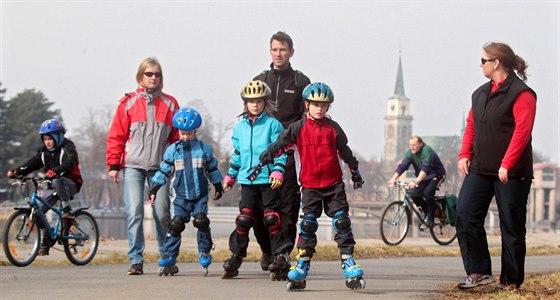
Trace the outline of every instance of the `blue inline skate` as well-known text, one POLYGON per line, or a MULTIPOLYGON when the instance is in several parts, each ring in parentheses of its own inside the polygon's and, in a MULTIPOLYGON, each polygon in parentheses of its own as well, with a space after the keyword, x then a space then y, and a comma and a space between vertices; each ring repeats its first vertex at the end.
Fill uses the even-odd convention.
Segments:
POLYGON ((176 258, 164 257, 158 260, 158 275, 161 276, 163 275, 168 276, 172 276, 177 273, 178 273, 179 269, 176 265, 176 258))
POLYGON ((204 276, 207 276, 208 272, 208 268, 209 266, 212 262, 212 257, 210 253, 199 253, 199 262, 200 264, 203 268, 203 272, 204 276))
POLYGON ((346 278, 346 286, 353 290, 364 289, 366 285, 365 281, 362 277, 364 273, 360 265, 356 264, 352 255, 342 255, 341 260, 344 277, 346 278))
POLYGON ((308 274, 308 271, 310 267, 310 257, 305 255, 305 250, 300 250, 298 257, 298 262, 296 266, 291 267, 289 273, 288 271, 288 276, 287 291, 299 291, 306 288, 306 278, 308 274))

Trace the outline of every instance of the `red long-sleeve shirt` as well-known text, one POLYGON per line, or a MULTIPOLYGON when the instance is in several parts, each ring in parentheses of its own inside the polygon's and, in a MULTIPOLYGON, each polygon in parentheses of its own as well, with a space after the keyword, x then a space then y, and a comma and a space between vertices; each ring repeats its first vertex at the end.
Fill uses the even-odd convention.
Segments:
MULTIPOLYGON (((534 123, 536 112, 536 97, 529 91, 522 91, 519 95, 512 109, 515 121, 515 129, 509 145, 501 163, 501 167, 510 170, 518 161, 525 147, 529 141, 534 123)), ((472 159, 473 153, 473 143, 475 134, 473 124, 474 120, 472 114, 472 108, 468 115, 461 150, 459 154, 459 159, 465 158, 472 159)), ((505 81, 502 81, 496 84, 492 80, 492 86, 491 93, 495 92, 505 81)))

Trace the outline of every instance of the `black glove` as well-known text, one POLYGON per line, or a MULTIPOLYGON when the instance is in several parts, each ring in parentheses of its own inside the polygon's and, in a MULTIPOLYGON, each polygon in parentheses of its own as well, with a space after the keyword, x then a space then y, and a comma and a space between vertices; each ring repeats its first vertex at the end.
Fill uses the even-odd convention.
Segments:
POLYGON ((259 164, 250 168, 247 173, 248 174, 247 178, 252 181, 253 181, 257 178, 261 171, 262 167, 260 163, 259 164))
POLYGON ((353 182, 353 188, 356 189, 362 188, 362 186, 364 182, 358 169, 354 170, 351 170, 352 177, 351 178, 353 182))
POLYGON ((215 190, 215 194, 213 200, 217 200, 221 198, 223 195, 224 191, 223 187, 221 183, 216 183, 218 184, 214 184, 215 190))
MULTIPOLYGON (((157 184, 153 186, 151 190, 150 190, 148 194, 150 200, 152 194, 153 196, 154 194, 154 198, 155 197, 158 191, 161 187, 161 185, 157 184)), ((155 198, 154 199, 155 201, 155 198)))

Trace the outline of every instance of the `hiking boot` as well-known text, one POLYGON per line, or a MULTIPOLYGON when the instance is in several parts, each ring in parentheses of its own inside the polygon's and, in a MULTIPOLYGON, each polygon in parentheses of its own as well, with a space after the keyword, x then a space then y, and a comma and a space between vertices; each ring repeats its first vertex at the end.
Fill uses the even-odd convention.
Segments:
POLYGON ((466 281, 458 283, 458 288, 461 289, 468 289, 473 288, 479 286, 490 284, 495 282, 494 278, 491 276, 493 275, 475 273, 474 274, 468 275, 465 280, 466 281))
POLYGON ((135 263, 137 264, 132 264, 128 271, 128 275, 142 275, 143 273, 143 263, 135 263))

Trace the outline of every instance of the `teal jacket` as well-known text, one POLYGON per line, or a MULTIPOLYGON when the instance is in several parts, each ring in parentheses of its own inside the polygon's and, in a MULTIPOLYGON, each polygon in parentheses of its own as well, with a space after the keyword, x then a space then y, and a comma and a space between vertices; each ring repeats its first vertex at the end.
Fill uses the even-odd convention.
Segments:
POLYGON ((258 184, 269 184, 269 176, 274 171, 284 172, 287 156, 284 154, 275 158, 272 163, 263 167, 256 180, 252 181, 247 179, 247 171, 252 167, 259 164, 259 157, 260 153, 266 150, 269 145, 275 142, 284 128, 279 121, 264 112, 252 124, 247 115, 244 115, 241 120, 237 123, 233 129, 232 140, 234 148, 231 165, 228 171, 229 176, 236 179, 239 184, 251 185, 258 184))

